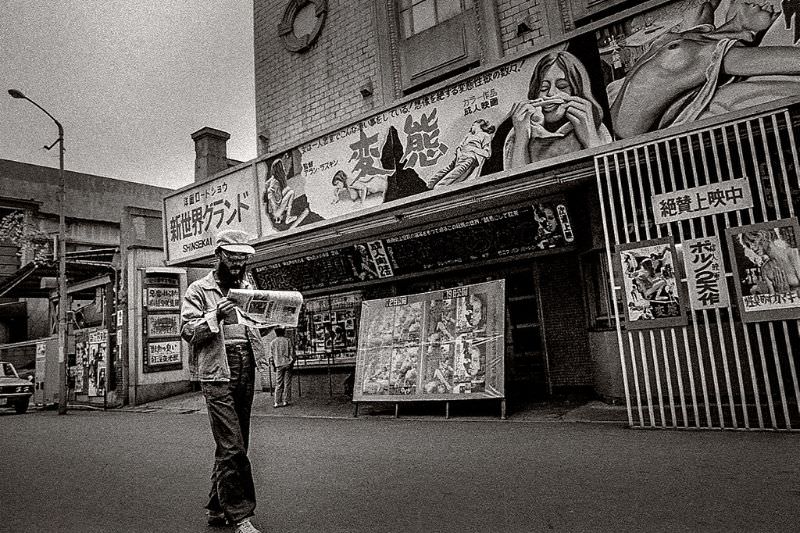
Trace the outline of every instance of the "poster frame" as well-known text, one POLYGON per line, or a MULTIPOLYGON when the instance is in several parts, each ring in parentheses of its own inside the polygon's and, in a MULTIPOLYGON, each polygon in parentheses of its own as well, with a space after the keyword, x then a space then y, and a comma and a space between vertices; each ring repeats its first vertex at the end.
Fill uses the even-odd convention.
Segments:
POLYGON ((735 251, 736 247, 736 237, 740 234, 753 231, 772 230, 781 227, 791 227, 794 232, 796 248, 800 243, 800 224, 797 217, 789 217, 781 219, 746 225, 733 228, 726 228, 725 232, 728 246, 728 252, 733 275, 733 282, 735 287, 737 300, 736 302, 742 322, 749 323, 782 320, 800 319, 800 301, 796 307, 760 310, 756 311, 746 311, 744 307, 744 296, 742 288, 741 269, 744 265, 740 265, 735 251))
POLYGON ((619 278, 623 301, 623 322, 627 330, 635 330, 657 329, 686 326, 688 322, 688 313, 687 309, 688 295, 682 280, 684 276, 682 260, 677 253, 674 239, 671 235, 665 237, 616 245, 615 265, 619 278), (678 303, 680 311, 679 316, 664 318, 657 318, 646 320, 631 320, 628 309, 631 302, 629 298, 625 283, 625 269, 622 258, 622 252, 652 247, 654 246, 667 246, 672 256, 672 262, 678 297, 678 303))
MULTIPOLYGON (((505 385, 505 279, 497 279, 492 281, 392 297, 362 301, 355 379, 352 402, 357 403, 407 403, 433 401, 496 400, 504 402, 506 398, 505 385), (486 336, 478 344, 494 344, 495 350, 490 362, 487 353, 483 362, 487 367, 494 366, 496 389, 495 393, 488 391, 486 374, 484 374, 484 391, 456 393, 426 392, 419 391, 413 394, 366 394, 361 391, 359 380, 363 382, 364 370, 358 364, 366 364, 362 350, 367 344, 368 335, 365 330, 368 326, 368 322, 365 318, 365 306, 372 302, 373 304, 382 303, 389 307, 398 306, 420 302, 422 311, 421 322, 426 323, 431 319, 424 311, 425 305, 437 300, 425 296, 440 294, 454 294, 449 299, 455 300, 460 294, 467 295, 473 293, 457 291, 468 291, 474 287, 496 285, 493 317, 496 322, 490 333, 487 327, 486 336)), ((417 381, 421 386, 425 376, 424 362, 424 348, 433 345, 443 346, 453 344, 453 352, 461 337, 457 335, 448 342, 441 342, 420 338, 419 353, 420 359, 417 365, 418 376, 417 381)), ((393 351, 409 347, 403 343, 383 346, 379 349, 393 351)), ((427 327, 423 325, 422 336, 428 335, 427 327)), ((468 337, 459 341, 466 345, 468 337)), ((452 364, 455 368, 455 357, 452 364)), ((484 313, 490 314, 484 309, 484 313)))

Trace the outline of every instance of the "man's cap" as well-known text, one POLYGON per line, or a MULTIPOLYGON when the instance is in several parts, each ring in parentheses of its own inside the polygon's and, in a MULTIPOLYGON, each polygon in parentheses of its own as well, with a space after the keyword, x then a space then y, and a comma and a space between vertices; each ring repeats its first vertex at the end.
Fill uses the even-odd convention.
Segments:
POLYGON ((248 233, 240 230, 234 230, 232 229, 219 232, 216 237, 216 247, 217 249, 221 248, 227 252, 236 253, 254 254, 255 250, 251 245, 247 244, 251 237, 248 233))

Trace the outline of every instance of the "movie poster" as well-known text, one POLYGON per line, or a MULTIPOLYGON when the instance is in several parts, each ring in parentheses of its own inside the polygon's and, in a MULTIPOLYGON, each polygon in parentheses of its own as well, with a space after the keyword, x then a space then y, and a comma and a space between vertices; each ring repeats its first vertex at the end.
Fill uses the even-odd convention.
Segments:
POLYGON ((504 398, 504 281, 494 281, 450 289, 363 302, 354 392, 354 400, 373 401, 391 401, 484 398, 504 398))
POLYGON ((734 228, 730 228, 726 230, 740 312, 743 321, 749 322, 800 318, 800 252, 798 248, 800 229, 796 218, 791 218, 734 228))
POLYGON ((625 321, 628 328, 635 329, 668 327, 686 324, 686 303, 680 288, 680 277, 677 267, 675 248, 671 237, 618 246, 618 262, 622 276, 622 285, 625 308, 625 321))

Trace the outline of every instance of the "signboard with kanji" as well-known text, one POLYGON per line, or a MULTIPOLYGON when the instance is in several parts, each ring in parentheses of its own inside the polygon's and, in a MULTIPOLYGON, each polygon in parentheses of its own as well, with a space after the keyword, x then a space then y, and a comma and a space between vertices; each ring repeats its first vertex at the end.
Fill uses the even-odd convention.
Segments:
POLYGON ((181 357, 180 340, 170 340, 172 341, 149 342, 147 345, 146 359, 149 366, 169 365, 179 364, 182 362, 181 357))
POLYGON ((178 287, 147 287, 145 290, 145 304, 148 310, 156 310, 179 309, 181 302, 180 293, 178 287))
POLYGON ((743 321, 748 322, 793 319, 800 318, 800 227, 796 218, 790 218, 733 228, 728 228, 726 232, 740 311, 743 321))
POLYGON ((656 224, 663 224, 737 210, 747 209, 753 207, 753 201, 750 187, 747 179, 736 179, 662 194, 653 195, 654 217, 656 224))
POLYGON ((730 302, 722 254, 722 248, 719 238, 714 236, 691 239, 686 239, 682 242, 684 269, 687 277, 689 302, 693 310, 704 310, 728 307, 730 302))
POLYGON ((169 261, 214 255, 214 237, 220 231, 227 229, 239 229, 247 232, 255 238, 259 235, 259 206, 252 166, 248 166, 232 173, 168 196, 164 199, 165 221, 165 239, 169 261))

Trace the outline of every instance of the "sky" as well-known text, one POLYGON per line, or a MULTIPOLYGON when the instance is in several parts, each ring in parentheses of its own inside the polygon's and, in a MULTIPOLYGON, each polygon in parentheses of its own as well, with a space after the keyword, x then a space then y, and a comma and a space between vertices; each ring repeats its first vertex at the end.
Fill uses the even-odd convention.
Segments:
POLYGON ((63 125, 65 138, 65 166, 67 170, 178 189, 194 180, 194 144, 190 134, 206 126, 231 133, 226 149, 229 158, 244 161, 256 158, 252 0, 0 0, 0 145, 0 158, 58 168, 58 147, 48 151, 43 148, 59 136, 54 122, 28 101, 10 98, 7 89, 17 89, 46 109, 63 125))

